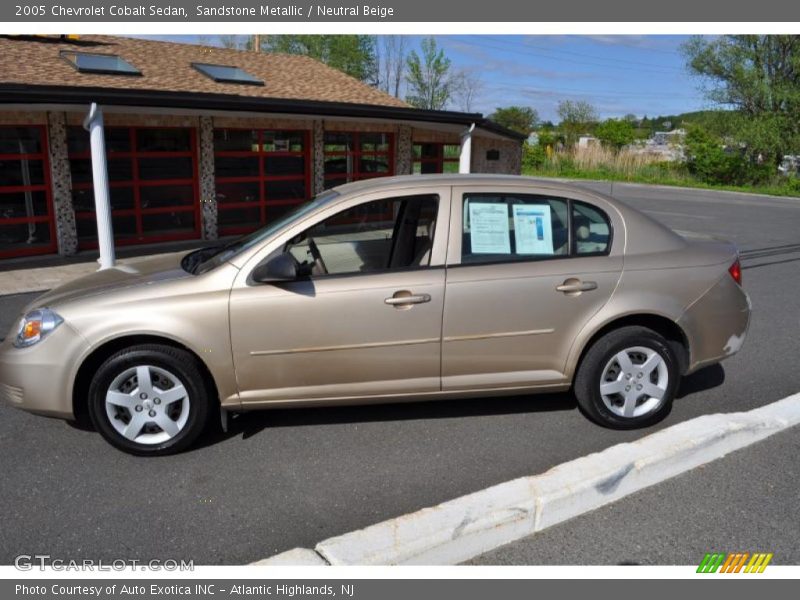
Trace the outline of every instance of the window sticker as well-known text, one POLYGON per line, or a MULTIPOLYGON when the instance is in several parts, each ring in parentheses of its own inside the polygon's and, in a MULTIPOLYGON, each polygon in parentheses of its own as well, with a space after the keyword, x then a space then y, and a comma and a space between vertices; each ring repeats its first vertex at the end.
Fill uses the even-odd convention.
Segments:
POLYGON ((506 203, 469 203, 469 209, 471 250, 473 254, 511 254, 510 242, 509 221, 506 203))
POLYGON ((551 209, 550 205, 534 205, 516 204, 512 206, 517 254, 554 254, 552 230, 551 209))

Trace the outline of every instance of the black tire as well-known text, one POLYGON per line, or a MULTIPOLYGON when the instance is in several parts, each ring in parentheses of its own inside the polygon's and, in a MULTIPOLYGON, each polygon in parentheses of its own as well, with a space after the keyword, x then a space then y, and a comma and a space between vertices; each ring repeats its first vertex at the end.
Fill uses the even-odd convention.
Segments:
POLYGON ((148 344, 132 346, 116 353, 107 359, 96 372, 90 384, 88 398, 88 412, 94 427, 113 446, 128 453, 141 456, 157 456, 177 453, 189 447, 206 428, 211 412, 212 398, 202 370, 194 356, 185 350, 165 345, 148 344), (151 444, 139 443, 123 436, 112 424, 106 409, 106 394, 116 378, 127 370, 141 365, 147 365, 164 370, 178 377, 186 390, 188 399, 188 416, 179 432, 166 441, 151 444))
POLYGON ((657 332, 641 326, 626 326, 607 333, 593 343, 586 353, 577 370, 573 388, 579 407, 586 416, 597 424, 614 429, 634 429, 650 426, 661 421, 669 414, 678 387, 680 375, 679 362, 672 344, 657 332), (623 350, 634 347, 643 347, 656 351, 661 357, 666 367, 668 375, 666 390, 660 403, 652 411, 640 416, 625 417, 614 413, 605 404, 600 389, 601 379, 604 369, 611 359, 623 350))

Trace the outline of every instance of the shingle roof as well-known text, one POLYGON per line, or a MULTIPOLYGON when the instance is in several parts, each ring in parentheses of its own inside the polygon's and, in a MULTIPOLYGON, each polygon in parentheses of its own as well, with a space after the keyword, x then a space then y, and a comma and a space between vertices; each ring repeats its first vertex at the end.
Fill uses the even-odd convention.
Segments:
POLYGON ((74 41, 43 37, 17 36, 0 36, 0 82, 30 85, 86 87, 219 94, 251 98, 291 99, 395 107, 408 107, 405 102, 359 81, 312 58, 296 55, 248 52, 221 48, 120 37, 86 35, 74 41), (62 50, 118 55, 142 72, 142 76, 96 74, 79 72, 58 54, 62 50), (191 67, 192 62, 237 66, 265 82, 263 87, 215 82, 191 67))

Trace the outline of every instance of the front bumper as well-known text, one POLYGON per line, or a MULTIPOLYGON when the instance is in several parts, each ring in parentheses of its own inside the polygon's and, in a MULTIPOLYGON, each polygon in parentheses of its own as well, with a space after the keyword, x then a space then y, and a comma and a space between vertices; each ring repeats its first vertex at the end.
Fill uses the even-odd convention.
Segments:
POLYGON ((19 349, 12 346, 12 335, 5 339, 0 346, 0 400, 14 407, 31 412, 69 419, 74 419, 72 397, 73 384, 78 362, 89 351, 89 344, 65 322, 42 341, 32 347, 19 349))
POLYGON ((712 288, 686 309, 678 322, 688 339, 690 350, 690 361, 687 374, 709 365, 719 362, 737 353, 743 345, 749 328, 751 312, 751 302, 745 291, 726 273, 712 288))

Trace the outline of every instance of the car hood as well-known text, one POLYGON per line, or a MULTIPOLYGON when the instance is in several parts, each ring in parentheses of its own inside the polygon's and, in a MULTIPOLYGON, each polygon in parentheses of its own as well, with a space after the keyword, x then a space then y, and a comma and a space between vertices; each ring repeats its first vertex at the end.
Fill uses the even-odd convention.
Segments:
POLYGON ((179 252, 154 257, 138 259, 130 259, 111 268, 98 271, 71 281, 49 291, 37 298, 29 308, 40 307, 52 307, 69 302, 133 287, 193 276, 181 268, 181 260, 187 252, 179 252))

